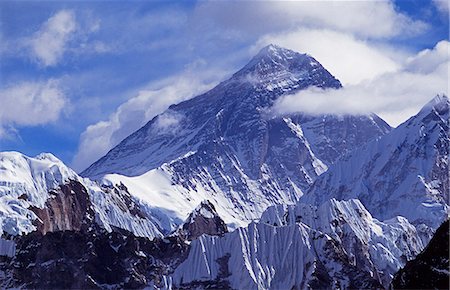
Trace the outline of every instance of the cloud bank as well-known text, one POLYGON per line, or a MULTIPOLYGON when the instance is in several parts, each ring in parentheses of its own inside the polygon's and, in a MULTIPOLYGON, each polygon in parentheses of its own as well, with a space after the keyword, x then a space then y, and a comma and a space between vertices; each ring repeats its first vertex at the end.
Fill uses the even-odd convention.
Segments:
POLYGON ((447 0, 433 0, 433 2, 438 10, 448 16, 450 7, 450 2, 447 0))
POLYGON ((393 1, 306 1, 256 1, 202 2, 197 9, 197 16, 205 18, 214 19, 213 25, 224 27, 228 29, 243 32, 260 33, 264 34, 276 31, 284 31, 299 27, 322 29, 329 29, 353 34, 363 38, 384 38, 413 35, 423 32, 428 27, 425 23, 412 19, 406 15, 398 12, 395 7, 393 1))
POLYGON ((57 121, 68 102, 67 98, 55 79, 44 82, 24 82, 4 88, 0 90, 0 99, 2 100, 0 108, 0 138, 4 138, 16 133, 15 126, 32 126, 41 125, 57 121))
POLYGON ((396 126, 410 116, 418 112, 422 106, 437 94, 448 94, 449 71, 449 61, 450 41, 441 41, 432 49, 427 49, 408 59, 402 68, 396 71, 383 74, 373 79, 356 84, 347 86, 338 90, 324 90, 313 88, 295 94, 282 97, 271 109, 273 114, 280 115, 301 112, 312 114, 367 114, 373 112, 377 113, 393 126, 396 126))

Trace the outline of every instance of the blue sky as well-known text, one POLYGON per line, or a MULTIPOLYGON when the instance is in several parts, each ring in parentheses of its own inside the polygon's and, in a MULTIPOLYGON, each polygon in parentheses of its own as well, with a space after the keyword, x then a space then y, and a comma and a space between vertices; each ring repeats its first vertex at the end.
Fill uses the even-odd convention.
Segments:
POLYGON ((348 94, 361 94, 361 89, 375 87, 383 79, 396 79, 401 90, 389 94, 389 101, 376 96, 381 101, 366 109, 379 113, 394 125, 412 114, 424 100, 431 98, 434 93, 448 92, 435 72, 425 66, 431 63, 442 64, 448 61, 447 41, 449 37, 448 7, 446 1, 420 0, 416 1, 300 2, 259 2, 129 1, 71 1, 0 1, 0 58, 0 98, 3 104, 0 110, 0 150, 13 150, 33 155, 43 152, 51 152, 79 171, 89 165, 122 139, 173 103, 192 97, 210 88, 244 65, 263 46, 272 42, 298 51, 310 53, 350 88, 348 94), (417 100, 406 105, 403 97, 411 74, 417 79, 438 85, 424 88, 417 100), (380 104, 390 104, 389 110, 380 104))

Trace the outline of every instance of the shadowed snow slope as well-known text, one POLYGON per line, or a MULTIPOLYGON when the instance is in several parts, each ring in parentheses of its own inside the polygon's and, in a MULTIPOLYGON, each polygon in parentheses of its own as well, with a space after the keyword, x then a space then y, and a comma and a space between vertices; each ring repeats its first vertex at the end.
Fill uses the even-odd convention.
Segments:
POLYGON ((280 203, 295 203, 319 175, 323 173, 339 156, 389 132, 391 128, 382 120, 375 115, 363 116, 318 116, 294 115, 284 118, 270 116, 269 109, 279 97, 313 86, 323 88, 339 89, 342 85, 311 56, 271 45, 262 50, 243 68, 230 78, 204 94, 171 107, 124 140, 107 154, 84 171, 81 175, 115 184, 123 181, 131 193, 147 203, 163 209, 160 216, 169 216, 167 226, 173 231, 201 201, 207 199, 214 205, 219 215, 232 227, 245 225, 251 220, 259 217, 268 206, 280 203))
MULTIPOLYGON (((303 196, 301 200, 308 203, 319 204, 330 198, 343 199, 358 198, 374 217, 383 220, 399 215, 403 216, 423 231, 428 227, 435 229, 443 222, 447 215, 449 200, 449 152, 450 148, 449 127, 449 99, 445 96, 437 96, 431 101, 417 114, 386 135, 362 148, 353 152, 340 161, 331 166, 327 172, 318 178, 308 193, 303 196)), ((429 232, 426 241, 430 238, 429 232)))
POLYGON ((419 254, 415 259, 408 262, 403 269, 396 273, 391 285, 392 289, 448 289, 450 282, 449 245, 449 220, 446 220, 436 231, 433 237, 422 253, 419 254))

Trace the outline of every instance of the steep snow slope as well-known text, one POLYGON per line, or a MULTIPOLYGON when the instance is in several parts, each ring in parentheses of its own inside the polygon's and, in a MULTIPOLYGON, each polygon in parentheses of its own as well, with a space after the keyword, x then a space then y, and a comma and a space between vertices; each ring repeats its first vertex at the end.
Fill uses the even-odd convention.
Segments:
POLYGON ((248 175, 255 174, 259 169, 261 154, 265 151, 261 146, 264 141, 267 128, 267 122, 262 109, 268 106, 279 96, 284 93, 297 90, 311 86, 338 88, 342 85, 313 58, 305 54, 301 54, 274 46, 267 46, 242 69, 233 75, 229 80, 225 81, 206 93, 195 98, 170 107, 166 112, 156 117, 142 128, 127 138, 105 156, 82 173, 83 176, 98 177, 108 173, 117 173, 129 176, 140 175, 163 164, 182 156, 189 152, 197 150, 199 146, 221 141, 226 142, 227 148, 242 154, 247 158, 242 158, 244 169, 248 175), (242 147, 242 141, 248 141, 248 149, 242 147))
POLYGON ((375 217, 379 219, 388 219, 398 215, 404 216, 415 225, 424 224, 423 230, 427 227, 435 229, 440 225, 447 215, 449 200, 449 153, 450 148, 449 127, 449 99, 445 96, 437 96, 431 101, 417 114, 383 137, 352 153, 347 157, 331 166, 327 172, 318 178, 308 193, 302 197, 302 201, 309 203, 320 204, 330 198, 343 199, 358 198, 371 213, 375 217))
MULTIPOLYGON (((146 205, 142 205, 131 196, 123 185, 106 187, 101 187, 87 179, 81 178, 72 170, 65 166, 62 162, 52 155, 47 153, 31 158, 16 152, 0 152, 0 235, 7 234, 14 236, 28 233, 37 229, 36 227, 40 222, 36 213, 45 213, 45 208, 52 204, 51 212, 58 211, 68 219, 72 213, 63 211, 70 211, 71 204, 65 204, 68 198, 75 202, 68 196, 64 199, 65 192, 71 192, 75 194, 83 194, 75 191, 86 191, 94 213, 97 223, 109 231, 114 227, 125 229, 139 236, 153 237, 162 235, 158 220, 151 216, 152 209, 146 205), (62 186, 70 183, 70 181, 78 181, 84 188, 75 189, 73 184, 65 191, 62 186)), ((83 217, 72 217, 78 219, 83 217)))
POLYGON ((220 282, 237 289, 260 289, 325 288, 375 288, 388 285, 392 276, 406 261, 419 253, 423 248, 422 241, 417 237, 416 228, 405 219, 400 217, 383 222, 374 219, 358 200, 338 201, 332 199, 319 207, 303 204, 292 206, 278 206, 269 208, 263 215, 259 223, 252 223, 247 227, 238 229, 221 237, 203 236, 192 242, 188 258, 176 269, 172 279, 177 286, 192 287, 200 285, 205 286, 220 282))
POLYGON ((115 184, 122 182, 129 188, 131 193, 149 204, 162 208, 161 217, 168 215, 169 219, 166 225, 173 229, 204 199, 210 200, 227 223, 233 225, 244 225, 261 214, 268 206, 279 203, 295 203, 319 175, 342 154, 364 144, 370 139, 380 137, 389 131, 390 127, 376 116, 308 116, 298 115, 282 118, 274 118, 267 111, 282 94, 293 93, 311 86, 340 89, 341 84, 311 56, 271 45, 265 48, 244 67, 230 78, 204 94, 192 99, 170 107, 167 111, 156 117, 113 149, 105 156, 88 168, 81 175, 115 184))

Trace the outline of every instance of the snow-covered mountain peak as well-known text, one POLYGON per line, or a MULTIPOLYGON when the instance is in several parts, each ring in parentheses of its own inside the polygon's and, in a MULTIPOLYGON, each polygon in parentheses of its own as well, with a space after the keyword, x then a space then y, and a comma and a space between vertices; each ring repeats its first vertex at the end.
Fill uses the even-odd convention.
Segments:
POLYGON ((424 106, 420 112, 420 114, 428 114, 431 112, 436 112, 436 114, 445 117, 446 115, 448 119, 450 103, 449 97, 443 94, 442 95, 438 95, 435 97, 424 106))
POLYGON ((36 206, 41 207, 47 198, 46 193, 51 189, 55 188, 69 179, 77 179, 76 173, 65 165, 53 155, 48 153, 41 154, 35 157, 29 157, 17 152, 0 152, 0 196, 6 195, 11 196, 17 193, 28 195, 29 199, 36 202, 36 206))
POLYGON ((259 62, 266 60, 271 60, 274 65, 278 65, 285 64, 296 57, 309 58, 313 59, 306 54, 302 54, 279 46, 278 45, 270 44, 270 45, 263 47, 253 58, 246 66, 248 68, 253 66, 259 62))
POLYGON ((249 63, 236 73, 233 76, 232 80, 235 79, 252 82, 255 87, 263 88, 271 91, 277 89, 285 89, 291 87, 295 87, 300 82, 304 82, 313 81, 315 86, 331 88, 341 88, 341 83, 330 74, 319 62, 309 55, 296 52, 276 45, 271 44, 259 50, 261 51, 251 59, 249 63))
POLYGON ((76 202, 70 199, 80 199, 87 198, 92 207, 97 222, 103 227, 109 231, 114 227, 128 230, 139 236, 155 237, 161 235, 158 226, 159 221, 146 215, 147 209, 132 198, 124 186, 101 187, 97 184, 87 179, 82 178, 60 160, 50 153, 39 154, 35 157, 29 157, 17 152, 0 152, 0 236, 5 232, 13 236, 31 232, 36 230, 37 220, 42 218, 38 215, 48 211, 55 215, 48 219, 47 225, 56 220, 65 222, 68 216, 76 217, 71 206, 76 202), (65 216, 59 220, 56 215, 65 216))
POLYGON ((407 260, 412 258, 423 249, 423 244, 417 236, 416 228, 403 218, 383 222, 373 218, 358 200, 340 201, 333 199, 318 206, 308 204, 280 205, 269 208, 258 223, 254 222, 245 227, 219 237, 202 236, 192 243, 188 258, 174 271, 173 280, 175 285, 190 288, 204 281, 215 281, 234 289, 283 289, 306 288, 319 289, 334 288, 378 289, 388 285, 392 276, 407 260))
POLYGON ((310 87, 337 88, 342 86, 329 72, 309 56, 274 46, 268 46, 252 59, 249 64, 230 78, 206 93, 170 107, 167 111, 151 120, 143 127, 125 139, 107 154, 84 171, 81 175, 97 180, 109 179, 115 184, 122 182, 130 189, 130 193, 154 206, 161 208, 163 215, 170 217, 170 231, 179 226, 201 201, 207 199, 214 205, 220 215, 231 228, 246 225, 249 221, 259 217, 267 207, 276 203, 294 203, 325 170, 343 154, 387 133, 391 128, 383 121, 373 116, 347 116, 343 118, 334 116, 311 116, 299 114, 283 118, 268 119, 266 110, 282 95, 296 92, 310 87), (169 119, 170 127, 160 125, 162 119, 169 119))
POLYGON ((7 232, 13 235, 20 234, 34 230, 32 222, 35 218, 33 212, 29 211, 28 207, 32 206, 38 208, 43 208, 49 196, 49 191, 57 187, 70 179, 77 179, 76 173, 67 167, 59 160, 51 154, 45 154, 39 155, 34 158, 26 156, 18 152, 0 152, 0 234, 7 232))
POLYGON ((63 162, 56 157, 56 156, 51 153, 43 152, 45 153, 41 153, 35 156, 34 158, 40 160, 45 160, 57 163, 61 163, 63 162))

